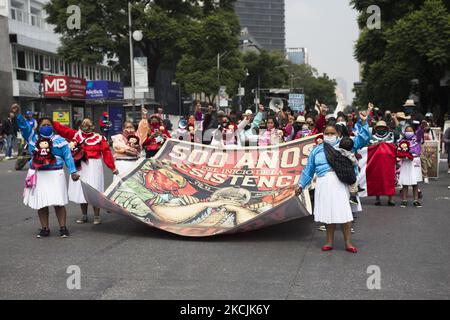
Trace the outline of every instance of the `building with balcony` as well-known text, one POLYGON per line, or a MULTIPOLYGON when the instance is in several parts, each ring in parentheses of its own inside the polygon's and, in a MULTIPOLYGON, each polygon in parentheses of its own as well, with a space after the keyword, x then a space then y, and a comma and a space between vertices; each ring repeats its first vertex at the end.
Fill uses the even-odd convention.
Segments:
POLYGON ((95 118, 95 110, 91 107, 86 106, 86 101, 82 100, 43 99, 41 80, 45 75, 55 76, 59 75, 83 78, 87 80, 99 80, 120 81, 120 75, 107 66, 101 65, 87 65, 75 62, 70 63, 60 58, 57 54, 57 50, 60 45, 59 35, 54 32, 54 27, 45 22, 46 14, 43 8, 47 0, 0 0, 0 91, 3 97, 0 106, 0 113, 4 116, 12 102, 19 102, 24 110, 31 110, 42 115, 51 115, 55 110, 69 112, 74 123, 85 116, 95 118))

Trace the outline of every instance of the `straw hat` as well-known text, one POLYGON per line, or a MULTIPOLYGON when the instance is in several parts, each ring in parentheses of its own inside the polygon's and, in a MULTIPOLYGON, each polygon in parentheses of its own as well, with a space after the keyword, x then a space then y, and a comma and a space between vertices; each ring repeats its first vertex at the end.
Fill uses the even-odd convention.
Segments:
POLYGON ((300 123, 304 123, 302 124, 306 123, 306 120, 304 116, 298 116, 295 122, 300 123))
POLYGON ((244 112, 246 113, 244 114, 248 116, 253 114, 252 110, 248 109, 244 112))
POLYGON ((388 128, 387 127, 387 123, 384 121, 378 121, 375 126, 375 128, 384 127, 388 128))
POLYGON ((403 106, 404 107, 416 107, 414 100, 410 99, 408 99, 403 106))
POLYGON ((406 116, 404 112, 398 112, 396 115, 396 116, 398 119, 407 120, 411 119, 411 116, 406 116))

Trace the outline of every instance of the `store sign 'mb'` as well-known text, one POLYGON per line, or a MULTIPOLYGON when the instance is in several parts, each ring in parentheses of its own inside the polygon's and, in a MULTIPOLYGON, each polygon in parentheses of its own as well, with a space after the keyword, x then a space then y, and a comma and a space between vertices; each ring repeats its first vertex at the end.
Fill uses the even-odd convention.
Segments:
POLYGON ((62 94, 67 93, 68 88, 66 79, 62 78, 47 78, 49 79, 45 79, 44 84, 45 82, 45 92, 46 94, 50 94, 54 93, 56 94, 60 93, 62 94))

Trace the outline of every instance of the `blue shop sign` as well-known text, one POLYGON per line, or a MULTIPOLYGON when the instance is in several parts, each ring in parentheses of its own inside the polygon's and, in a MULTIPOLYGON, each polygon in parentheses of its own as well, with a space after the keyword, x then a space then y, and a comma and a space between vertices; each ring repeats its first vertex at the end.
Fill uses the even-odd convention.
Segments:
POLYGON ((87 81, 86 86, 86 99, 97 100, 102 99, 119 100, 124 98, 123 87, 123 83, 119 82, 103 81, 87 81))

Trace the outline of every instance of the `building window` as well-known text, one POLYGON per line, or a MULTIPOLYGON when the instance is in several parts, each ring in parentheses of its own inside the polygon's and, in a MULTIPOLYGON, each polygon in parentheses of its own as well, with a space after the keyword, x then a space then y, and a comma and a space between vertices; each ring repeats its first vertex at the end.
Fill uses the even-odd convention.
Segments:
POLYGON ((17 49, 14 45, 12 48, 12 60, 13 68, 17 68, 17 49))
POLYGON ((59 60, 59 73, 64 75, 65 73, 65 69, 64 67, 65 65, 63 60, 59 60))
POLYGON ((47 71, 51 71, 50 57, 46 55, 44 57, 44 70, 47 71))
POLYGON ((34 56, 34 62, 35 70, 41 70, 39 55, 35 53, 34 56))

